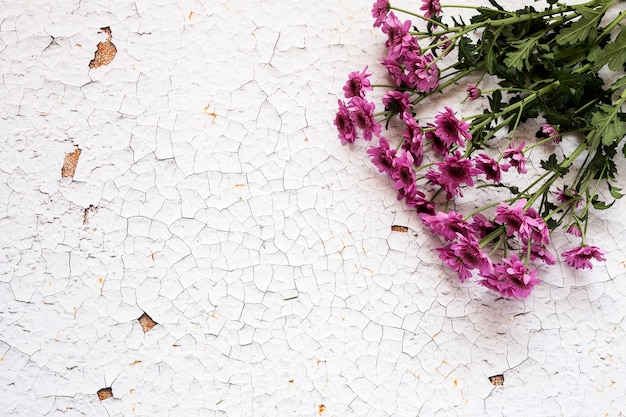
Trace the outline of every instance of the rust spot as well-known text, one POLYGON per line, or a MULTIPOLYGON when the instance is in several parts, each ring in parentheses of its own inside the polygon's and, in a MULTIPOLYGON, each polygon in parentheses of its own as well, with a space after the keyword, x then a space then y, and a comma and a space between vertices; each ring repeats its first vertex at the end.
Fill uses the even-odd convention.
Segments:
POLYGON ((188 18, 190 21, 194 13, 193 11, 190 11, 188 17, 188 18))
POLYGON ((321 415, 323 414, 326 409, 326 406, 323 404, 322 404, 318 406, 318 414, 321 415))
POLYGON ((107 388, 103 388, 97 391, 97 395, 100 401, 102 401, 113 397, 113 395, 111 387, 105 387, 107 388))
POLYGON ((137 360, 133 361, 131 364, 130 362, 130 366, 134 366, 142 363, 142 361, 140 360, 137 360))
POLYGON ((62 178, 73 178, 78 160, 81 153, 81 150, 77 147, 73 152, 66 154, 63 165, 61 175, 62 173, 62 178))
POLYGON ((129 394, 132 394, 130 395, 134 394, 135 390, 136 389, 129 389, 129 394))
POLYGON ((391 231, 396 232, 407 233, 408 231, 408 227, 399 225, 392 225, 391 227, 391 231))
POLYGON ((244 187, 245 187, 246 184, 241 183, 237 183, 235 184, 234 184, 233 188, 244 187))
POLYGON ((500 375, 497 375, 491 376, 488 378, 492 385, 496 386, 500 386, 504 384, 504 377, 501 373, 500 375))
POLYGON ((158 323, 153 320, 149 315, 144 312, 139 318, 138 320, 144 332, 145 333, 153 329, 158 323))
POLYGON ((101 285, 104 281, 104 278, 103 277, 99 277, 98 280, 98 281, 101 285))
POLYGON ((454 378, 453 383, 455 387, 458 386, 458 381, 459 380, 455 379, 454 378))
POLYGON ((292 384, 294 383, 294 380, 292 379, 291 378, 288 382, 292 384))
POLYGON ((212 124, 216 123, 215 122, 216 117, 217 119, 218 114, 213 111, 214 112, 209 112, 210 104, 208 104, 208 105, 204 107, 204 112, 208 115, 212 117, 212 124))
POLYGON ((98 42, 97 49, 94 55, 94 59, 90 61, 89 66, 91 68, 98 68, 107 65, 112 62, 117 52, 115 45, 111 41, 112 37, 112 33, 110 27, 101 27, 101 32, 106 34, 107 38, 105 42, 98 42))

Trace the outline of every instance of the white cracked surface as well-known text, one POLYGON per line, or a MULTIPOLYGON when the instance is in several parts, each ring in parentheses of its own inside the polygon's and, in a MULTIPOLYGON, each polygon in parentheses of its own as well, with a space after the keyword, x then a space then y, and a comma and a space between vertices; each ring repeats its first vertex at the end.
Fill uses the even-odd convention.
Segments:
POLYGON ((276 0, 252 3, 241 0, 102 2, 36 0, 0 4, 0 131, 2 143, 0 174, 0 354, 0 409, 3 416, 355 416, 581 415, 614 416, 626 414, 626 282, 623 201, 591 224, 590 237, 609 251, 606 263, 589 272, 574 272, 563 265, 544 270, 543 281, 525 301, 502 300, 472 283, 460 284, 431 251, 437 244, 395 197, 395 193, 365 157, 365 143, 342 148, 331 121, 347 74, 368 64, 374 70, 385 40, 371 26, 371 3, 358 0, 303 2, 276 0), (110 65, 89 69, 103 27, 110 27, 117 54, 110 65), (60 178, 65 156, 77 148, 82 151, 73 178, 60 178), (138 320, 144 312, 159 324, 145 333, 138 320), (100 401, 96 392, 110 387, 114 397, 100 401), (393 224, 410 226, 409 234, 390 232, 393 224), (493 386, 488 377, 504 374, 503 386, 493 386))

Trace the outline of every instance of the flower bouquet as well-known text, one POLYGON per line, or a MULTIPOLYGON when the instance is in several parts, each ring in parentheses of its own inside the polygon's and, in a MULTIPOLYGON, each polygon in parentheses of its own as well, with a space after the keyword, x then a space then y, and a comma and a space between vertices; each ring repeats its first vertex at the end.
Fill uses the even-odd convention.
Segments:
POLYGON ((377 0, 372 7, 373 25, 386 34, 386 56, 380 61, 388 73, 389 84, 370 84, 368 68, 349 74, 334 122, 342 143, 349 144, 361 137, 366 141, 379 140, 366 150, 373 164, 390 179, 400 199, 416 212, 426 227, 443 241, 437 251, 444 264, 458 273, 461 282, 476 276, 478 283, 508 298, 526 298, 539 281, 536 263, 556 264, 557 258, 550 249, 551 234, 559 228, 581 240, 579 245, 559 254, 569 266, 579 269, 592 268, 592 260, 604 261, 605 251, 586 242, 587 225, 592 211, 608 209, 622 195, 617 185, 615 159, 626 155, 622 141, 626 134, 626 114, 623 109, 626 98, 626 33, 620 29, 626 13, 619 0, 595 0, 571 6, 549 0, 543 11, 529 5, 510 12, 493 0, 488 0, 492 7, 468 6, 441 6, 438 0, 423 0, 419 12, 400 9, 387 0, 377 0), (461 105, 477 108, 477 113, 462 118, 447 104, 428 122, 423 111, 461 89, 464 95, 461 105), (466 213, 459 212, 457 201, 469 191, 498 193, 493 202, 466 213), (529 179, 526 165, 532 148, 541 147, 540 172, 529 179), (443 12, 445 8, 474 8, 475 14, 468 23, 443 12), (384 89, 380 111, 366 96, 375 87, 384 89), (529 125, 535 127, 535 135, 525 135, 529 125), (399 16, 409 16, 416 21, 401 20, 399 16))

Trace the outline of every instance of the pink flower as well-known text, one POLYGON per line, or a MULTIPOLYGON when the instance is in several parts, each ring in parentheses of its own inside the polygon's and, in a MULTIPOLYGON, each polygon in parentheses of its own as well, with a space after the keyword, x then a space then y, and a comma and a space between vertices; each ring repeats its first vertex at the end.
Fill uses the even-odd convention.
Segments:
POLYGON ((342 144, 350 143, 354 143, 357 137, 356 129, 353 122, 351 118, 350 112, 343 101, 338 100, 339 109, 334 120, 334 124, 337 128, 339 133, 339 137, 342 144))
POLYGON ((455 251, 451 248, 452 244, 449 244, 444 247, 435 249, 439 254, 439 258, 443 260, 446 266, 458 273, 459 278, 461 282, 465 282, 466 279, 472 277, 472 273, 471 273, 469 268, 467 268, 463 261, 460 257, 456 255, 455 251))
POLYGON ((454 241, 459 235, 469 238, 474 238, 476 237, 474 229, 472 228, 470 224, 463 220, 463 216, 453 211, 448 212, 448 213, 440 211, 433 215, 424 213, 420 214, 419 216, 424 224, 430 228, 431 232, 440 236, 447 241, 454 241))
POLYGON ((550 234, 549 229, 544 220, 534 208, 529 207, 524 214, 523 222, 520 227, 519 232, 520 237, 524 243, 530 241, 534 244, 539 245, 548 245, 550 242, 550 234))
POLYGON ((507 236, 511 236, 518 232, 522 241, 526 242, 530 240, 537 244, 549 244, 549 231, 543 220, 532 207, 525 211, 524 206, 527 200, 520 198, 513 207, 502 201, 496 209, 496 222, 506 226, 506 232, 507 236))
POLYGON ((501 264, 496 264, 492 274, 480 274, 484 279, 478 283, 497 292, 504 297, 511 298, 525 298, 531 293, 534 286, 540 282, 537 278, 537 270, 530 271, 519 259, 515 254, 511 254, 510 259, 504 257, 501 264))
POLYGON ((483 214, 477 213, 472 216, 472 221, 471 226, 479 238, 485 237, 490 233, 496 229, 497 225, 488 220, 483 214))
POLYGON ((382 24, 381 30, 389 36, 385 44, 395 56, 402 55, 405 51, 413 49, 415 42, 416 42, 414 37, 408 33, 411 28, 411 21, 408 20, 403 23, 396 17, 394 13, 390 11, 382 24))
POLYGON ((510 165, 517 169, 518 173, 523 174, 528 173, 525 167, 526 159, 523 153, 523 149, 525 145, 525 142, 521 142, 516 148, 513 148, 513 143, 511 143, 511 148, 505 149, 503 157, 509 159, 510 165))
POLYGON ((388 72, 392 78, 396 86, 401 86, 403 82, 403 69, 397 59, 390 57, 388 57, 382 60, 382 64, 386 67, 388 72))
POLYGON ((469 124, 456 118, 455 114, 451 108, 445 105, 445 111, 438 114, 435 118, 435 133, 443 142, 450 146, 456 143, 462 147, 465 147, 465 141, 470 140, 471 136, 469 132, 469 124))
POLYGON ((556 144, 560 143, 562 138, 558 132, 552 125, 548 124, 543 124, 541 127, 541 132, 543 137, 548 138, 552 137, 552 141, 556 144))
POLYGON ((439 86, 439 69, 435 62, 432 54, 422 55, 414 50, 406 51, 406 67, 408 74, 408 81, 409 85, 422 92, 429 93, 439 86))
POLYGON ((366 66, 362 72, 355 71, 350 73, 347 81, 343 88, 344 94, 346 98, 359 97, 365 97, 366 91, 372 91, 373 89, 371 86, 370 81, 366 78, 371 76, 372 74, 366 73, 368 67, 366 66))
POLYGON ((382 23, 386 18, 389 11, 389 0, 378 0, 373 4, 372 13, 372 17, 376 19, 373 25, 375 27, 380 27, 382 23))
POLYGON ((466 90, 468 94, 468 97, 469 101, 473 101, 480 97, 482 93, 481 90, 474 85, 468 83, 467 86, 466 90))
POLYGON ((477 169, 481 171, 485 175, 488 180, 492 180, 496 184, 501 182, 501 175, 502 167, 498 163, 498 162, 486 154, 481 153, 474 160, 475 165, 477 169))
POLYGON ((472 162, 467 158, 462 157, 458 150, 452 155, 446 156, 445 161, 441 161, 436 164, 438 171, 435 171, 431 166, 424 177, 429 180, 434 184, 442 186, 446 191, 446 199, 451 199, 456 195, 463 196, 460 187, 463 184, 470 186, 474 185, 472 177, 482 172, 472 166, 472 162))
POLYGON ((442 248, 437 248, 440 257, 448 267, 458 272, 461 282, 472 276, 471 270, 478 269, 480 273, 486 275, 492 273, 493 267, 490 258, 481 249, 478 243, 473 237, 469 238, 463 236, 459 236, 458 241, 449 244, 442 248))
POLYGON ((403 152, 401 156, 397 157, 393 160, 393 166, 394 170, 391 174, 391 178, 395 181, 394 186, 397 190, 402 190, 405 195, 413 195, 416 190, 415 180, 416 182, 415 172, 413 166, 414 161, 412 155, 408 152, 403 152))
POLYGON ((570 266, 576 269, 591 269, 594 265, 589 261, 593 258, 597 261, 604 261, 606 260, 604 256, 606 252, 595 246, 591 246, 581 245, 581 246, 571 249, 561 254, 565 259, 566 263, 570 266))
POLYGON ((401 195, 406 198, 406 203, 408 207, 415 208, 418 215, 423 214, 435 215, 435 207, 434 203, 425 198, 425 194, 420 191, 416 191, 413 195, 401 195))
POLYGON ((420 10, 424 10, 424 17, 428 18, 441 16, 442 11, 439 0, 422 0, 423 5, 420 8, 420 10))
POLYGON ((400 118, 403 119, 407 115, 411 114, 412 103, 410 101, 410 97, 409 93, 405 92, 401 92, 396 90, 388 90, 381 99, 384 105, 386 110, 390 111, 395 114, 399 114, 400 118))
POLYGON ((363 98, 355 95, 351 100, 352 111, 350 116, 355 126, 363 130, 363 136, 366 141, 371 141, 373 133, 374 134, 379 137, 381 130, 381 125, 374 120, 373 112, 375 107, 374 102, 369 102, 363 98))
POLYGON ((424 153, 422 139, 422 130, 413 117, 407 115, 405 119, 406 125, 403 135, 402 149, 403 149, 412 154, 415 166, 420 166, 423 161, 423 157, 424 153))
POLYGON ((580 203, 580 197, 576 190, 569 188, 566 186, 562 189, 559 187, 556 188, 557 201, 561 203, 570 203, 575 201, 575 207, 578 207, 580 203))
MULTIPOLYGON (((533 260, 539 259, 549 265, 554 265, 556 262, 556 257, 547 249, 545 245, 540 246, 531 244, 530 259, 533 260)), ((523 251, 525 254, 528 249, 528 241, 523 251)))
POLYGON ((371 147, 367 150, 367 154, 371 156, 372 163, 378 168, 379 172, 383 172, 391 176, 395 169, 394 170, 393 162, 396 155, 396 150, 390 148, 388 140, 384 137, 380 137, 378 147, 371 147))
POLYGON ((582 236, 582 232, 578 224, 576 223, 574 223, 570 225, 566 231, 566 233, 570 234, 577 237, 581 237, 582 236))
POLYGON ((431 122, 426 125, 429 130, 424 131, 424 137, 430 142, 432 151, 436 154, 440 156, 445 158, 448 154, 450 150, 450 146, 446 143, 436 134, 434 129, 435 127, 431 122))

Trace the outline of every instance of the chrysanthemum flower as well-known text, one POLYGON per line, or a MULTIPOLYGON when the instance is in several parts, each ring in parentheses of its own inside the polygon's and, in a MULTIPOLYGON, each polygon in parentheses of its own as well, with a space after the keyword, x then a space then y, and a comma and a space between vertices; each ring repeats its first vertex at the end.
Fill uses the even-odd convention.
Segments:
POLYGON ((468 94, 468 97, 469 101, 473 101, 480 97, 482 93, 481 90, 474 85, 468 83, 467 86, 466 90, 468 94))
POLYGON ((403 132, 403 136, 402 149, 412 154, 415 166, 418 166, 422 165, 424 153, 422 139, 422 129, 412 116, 408 115, 405 119, 406 126, 403 132))
POLYGON ((581 237, 582 236, 582 232, 578 224, 576 223, 574 223, 570 225, 566 231, 566 233, 570 234, 577 237, 581 237))
POLYGON ((465 282, 467 279, 472 277, 472 273, 468 267, 465 264, 464 260, 459 257, 451 247, 453 245, 449 244, 443 247, 434 249, 439 253, 439 258, 443 260, 445 265, 458 273, 459 278, 461 282, 465 282))
POLYGON ((448 155, 445 160, 436 164, 438 171, 435 171, 431 166, 424 177, 429 180, 434 184, 442 186, 446 191, 446 198, 451 199, 456 195, 463 196, 459 186, 463 184, 470 186, 474 185, 472 177, 481 173, 478 169, 474 168, 472 162, 467 158, 462 157, 461 153, 457 150, 453 155, 448 155))
POLYGON ((479 282, 482 285, 500 293, 503 297, 512 298, 525 298, 531 293, 534 286, 540 282, 537 278, 537 271, 528 269, 519 259, 515 254, 511 254, 509 258, 503 258, 502 263, 494 265, 494 271, 490 274, 480 274, 484 279, 479 282))
POLYGON ((517 169, 518 173, 523 174, 527 173, 525 166, 526 162, 526 158, 523 153, 525 142, 521 142, 515 149, 513 143, 511 143, 511 148, 506 149, 503 156, 508 159, 511 165, 517 169))
POLYGON ((475 167, 483 173, 486 177, 486 179, 491 180, 497 184, 501 182, 501 173, 503 169, 498 162, 486 154, 481 153, 474 159, 475 167))
POLYGON ((396 149, 390 149, 388 140, 384 137, 380 137, 378 147, 371 147, 367 150, 367 154, 371 156, 372 163, 378 168, 379 172, 383 172, 390 175, 394 172, 393 162, 396 155, 396 149))
POLYGON ((442 12, 441 6, 439 0, 422 0, 423 5, 419 9, 424 11, 424 17, 428 18, 441 16, 442 12))
POLYGON ((407 76, 409 85, 419 91, 427 93, 432 92, 439 84, 439 69, 435 62, 432 54, 421 55, 418 51, 410 50, 405 55, 406 60, 405 64, 407 71, 407 76))
POLYGON ((445 111, 438 114, 435 118, 435 132, 438 137, 448 145, 458 144, 462 147, 465 147, 465 142, 471 139, 471 136, 469 132, 469 124, 458 119, 455 115, 453 110, 449 107, 445 105, 445 111))
POLYGON ((403 23, 398 19, 394 13, 390 11, 383 22, 381 29, 384 33, 388 35, 388 38, 385 44, 395 56, 401 55, 406 51, 412 49, 416 41, 414 37, 408 33, 411 28, 411 21, 407 20, 403 23))
POLYGON ((381 125, 374 120, 373 112, 375 107, 374 103, 357 96, 351 99, 351 103, 352 111, 350 116, 356 127, 360 128, 363 132, 363 136, 366 141, 371 141, 373 133, 374 134, 379 137, 381 130, 381 125))
POLYGON ((411 195, 415 193, 416 187, 415 183, 416 179, 413 164, 414 163, 412 155, 408 152, 403 152, 401 156, 397 156, 393 161, 393 167, 394 169, 391 174, 392 179, 395 180, 394 187, 399 190, 403 190, 404 194, 411 195))
POLYGON ((463 216, 453 211, 447 212, 440 211, 433 215, 424 213, 419 215, 423 223, 430 228, 431 232, 440 236, 447 241, 454 241, 459 235, 469 238, 475 238, 476 236, 475 231, 469 223, 463 220, 463 216))
POLYGON ((366 91, 372 91, 373 89, 370 82, 367 78, 371 76, 371 73, 366 73, 368 67, 366 66, 362 72, 355 71, 350 73, 347 81, 343 88, 345 98, 360 97, 365 97, 366 91))
POLYGON ((600 261, 604 261, 606 260, 604 256, 607 253, 596 246, 590 246, 582 245, 580 246, 561 253, 568 265, 576 269, 591 269, 593 266, 591 262, 591 258, 600 261))
POLYGON ((339 108, 334 121, 334 125, 337 127, 342 144, 350 143, 354 143, 357 137, 356 129, 349 110, 348 108, 342 100, 338 100, 339 108))
POLYGON ((382 101, 386 109, 394 114, 398 114, 401 119, 402 119, 407 115, 411 114, 412 103, 410 101, 410 96, 408 92, 402 92, 395 90, 389 90, 382 96, 382 101))
POLYGON ((556 128, 549 124, 544 124, 541 126, 541 130, 542 136, 543 136, 547 138, 552 137, 552 139, 553 143, 557 144, 561 142, 562 137, 561 136, 556 129, 556 128))
POLYGON ((373 27, 380 27, 386 18, 389 11, 389 0, 377 0, 373 5, 372 11, 372 16, 375 20, 373 27))

